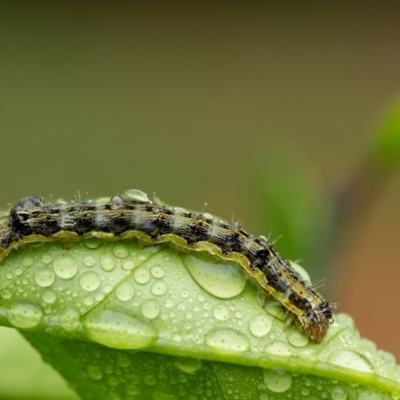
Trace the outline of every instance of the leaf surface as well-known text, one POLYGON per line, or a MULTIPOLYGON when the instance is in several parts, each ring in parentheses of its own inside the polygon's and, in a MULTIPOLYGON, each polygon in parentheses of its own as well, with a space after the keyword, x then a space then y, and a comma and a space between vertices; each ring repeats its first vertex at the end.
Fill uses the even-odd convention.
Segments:
POLYGON ((348 398, 383 399, 400 394, 400 371, 391 355, 377 350, 372 342, 360 338, 350 317, 342 314, 336 315, 327 337, 321 344, 314 344, 294 327, 284 328, 285 316, 279 304, 269 298, 263 309, 257 287, 240 266, 232 262, 223 262, 205 253, 179 252, 167 245, 144 246, 135 239, 104 241, 94 238, 67 246, 59 242, 25 246, 9 255, 0 269, 0 321, 2 325, 17 328, 65 378, 83 399, 259 399, 312 398, 331 395, 333 399, 348 398))

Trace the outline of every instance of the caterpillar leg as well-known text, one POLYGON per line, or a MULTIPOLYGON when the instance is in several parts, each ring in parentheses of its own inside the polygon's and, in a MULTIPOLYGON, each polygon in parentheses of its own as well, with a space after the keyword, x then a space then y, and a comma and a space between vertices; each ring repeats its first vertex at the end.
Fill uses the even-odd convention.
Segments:
POLYGON ((284 329, 286 330, 291 325, 295 322, 296 318, 296 317, 293 313, 289 312, 288 311, 288 316, 286 322, 285 320, 284 329))
POLYGON ((264 307, 267 299, 270 295, 267 291, 263 290, 259 291, 259 296, 261 303, 263 309, 264 307))

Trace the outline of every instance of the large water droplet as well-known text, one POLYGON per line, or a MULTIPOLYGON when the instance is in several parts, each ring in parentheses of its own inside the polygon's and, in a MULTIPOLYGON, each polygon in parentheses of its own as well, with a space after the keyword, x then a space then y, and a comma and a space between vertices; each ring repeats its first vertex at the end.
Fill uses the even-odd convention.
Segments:
POLYGON ((1 293, 2 298, 5 299, 10 299, 12 296, 12 291, 7 289, 4 289, 1 293))
POLYGON ((25 267, 30 267, 33 263, 34 261, 32 257, 28 256, 23 259, 22 264, 25 267))
POLYGON ((116 295, 119 300, 123 301, 127 301, 131 299, 133 297, 134 293, 134 287, 132 283, 130 282, 121 282, 123 283, 119 284, 116 290, 116 295))
POLYGON ((80 316, 79 312, 75 309, 74 308, 70 308, 63 311, 60 316, 60 321, 61 325, 65 330, 72 331, 78 329, 80 325, 80 316))
POLYGON ((165 272, 163 268, 160 266, 157 265, 151 268, 151 272, 152 276, 159 279, 163 277, 165 272))
POLYGON ((114 255, 118 258, 122 259, 127 257, 129 254, 127 247, 121 244, 116 244, 113 249, 112 251, 114 255))
POLYGON ((94 266, 96 261, 95 262, 95 258, 91 255, 86 255, 83 259, 84 265, 89 268, 94 266))
POLYGON ((160 311, 160 307, 157 301, 156 301, 152 299, 144 302, 141 307, 141 310, 144 316, 149 319, 153 319, 157 317, 158 316, 160 311))
POLYGON ((50 264, 52 261, 53 260, 51 255, 49 254, 44 254, 43 256, 42 254, 41 260, 43 264, 50 264))
POLYGON ((100 264, 103 270, 107 272, 114 270, 115 266, 114 259, 109 253, 106 249, 100 256, 100 264))
POLYGON ((87 248, 91 249, 95 249, 99 247, 101 243, 101 241, 100 239, 95 237, 91 237, 84 240, 84 244, 87 248))
POLYGON ((78 263, 74 257, 67 253, 64 253, 57 256, 54 260, 53 265, 55 273, 61 278, 65 279, 69 279, 73 277, 77 273, 78 269, 78 263))
POLYGON ((222 305, 218 305, 213 308, 213 314, 216 319, 219 320, 223 321, 228 319, 230 314, 230 310, 226 306, 222 305))
POLYGON ((37 269, 35 273, 35 280, 38 285, 42 287, 46 287, 50 286, 54 283, 55 279, 55 275, 54 270, 48 267, 43 267, 38 269, 37 269))
POLYGON ((266 315, 260 314, 256 315, 254 315, 250 320, 249 324, 249 328, 252 335, 256 337, 261 337, 266 335, 270 330, 272 326, 272 323, 271 318, 266 315))
POLYGON ((269 314, 282 321, 286 321, 287 317, 282 308, 282 304, 276 301, 270 301, 266 303, 265 309, 269 314))
POLYGON ((361 372, 365 372, 372 373, 373 369, 368 359, 367 359, 361 354, 351 350, 338 350, 330 354, 328 361, 333 364, 346 368, 353 369, 361 372))
POLYGON ((137 319, 117 311, 108 310, 102 311, 95 311, 87 315, 83 323, 88 338, 94 341, 109 347, 123 349, 138 349, 148 347, 157 339, 158 335, 154 328, 142 322, 137 319))
POLYGON ((98 380, 102 379, 103 375, 103 374, 101 370, 98 366, 92 365, 90 365, 86 367, 86 372, 89 377, 90 378, 94 380, 98 380))
POLYGON ((136 266, 135 262, 133 260, 127 259, 129 260, 125 260, 122 264, 122 269, 128 271, 132 269, 136 266))
POLYGON ((134 271, 133 275, 136 282, 140 284, 146 284, 150 279, 150 271, 143 267, 141 267, 134 271))
POLYGON ((7 316, 10 323, 15 327, 24 329, 29 328, 35 327, 41 323, 43 316, 43 312, 40 306, 32 302, 26 301, 18 301, 11 304, 7 309, 7 316))
POLYGON ((56 293, 53 291, 51 290, 47 290, 42 293, 42 300, 47 303, 50 304, 54 303, 57 298, 56 293))
POLYGON ((272 391, 277 393, 281 393, 287 391, 291 387, 292 381, 292 375, 288 372, 284 370, 280 369, 265 369, 264 372, 264 381, 268 388, 272 391))
POLYGON ((248 338, 242 333, 236 330, 229 328, 215 328, 208 332, 205 338, 205 344, 217 352, 223 354, 227 354, 234 353, 243 352, 248 350, 250 346, 248 338))
POLYGON ((291 329, 288 333, 287 337, 290 344, 296 347, 303 347, 308 344, 309 340, 308 336, 301 332, 296 329, 291 329))
POLYGON ((167 292, 168 288, 168 286, 162 281, 157 281, 152 285, 150 289, 151 293, 157 296, 159 296, 163 295, 167 292))
POLYGON ((117 359, 117 363, 119 367, 125 368, 129 367, 131 365, 131 361, 127 354, 119 354, 117 359))
POLYGON ((280 341, 274 341, 274 342, 267 344, 264 348, 264 352, 268 353, 270 355, 277 357, 287 357, 291 356, 292 352, 291 348, 285 343, 280 341))
POLYGON ((346 400, 348 396, 344 388, 336 387, 331 390, 331 396, 332 400, 346 400))
POLYGON ((202 254, 190 254, 183 258, 185 264, 195 281, 204 289, 216 297, 225 299, 234 297, 240 294, 244 289, 246 281, 243 273, 240 268, 236 263, 216 260, 216 259, 208 255, 202 254))
POLYGON ((358 400, 391 400, 391 397, 381 392, 376 391, 369 389, 365 389, 367 390, 363 390, 358 396, 358 400))
POLYGON ((80 286, 85 290, 88 291, 93 291, 98 289, 101 283, 101 280, 99 276, 96 272, 92 271, 89 271, 82 274, 79 279, 80 286))

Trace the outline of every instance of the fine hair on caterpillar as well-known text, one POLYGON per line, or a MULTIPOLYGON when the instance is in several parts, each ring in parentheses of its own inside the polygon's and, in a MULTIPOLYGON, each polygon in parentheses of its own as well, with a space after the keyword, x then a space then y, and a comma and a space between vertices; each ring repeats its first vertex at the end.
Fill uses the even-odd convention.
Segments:
POLYGON ((14 249, 27 243, 62 240, 72 241, 104 234, 114 238, 122 238, 135 237, 147 244, 167 243, 192 251, 203 251, 221 259, 233 261, 239 264, 257 283, 264 295, 270 295, 280 302, 289 315, 288 322, 294 320, 297 327, 306 333, 312 341, 319 342, 325 337, 332 319, 332 308, 308 281, 302 279, 289 262, 280 256, 265 237, 252 235, 242 229, 240 224, 230 224, 214 218, 211 214, 190 212, 180 208, 161 205, 150 200, 146 194, 138 190, 130 189, 108 200, 93 201, 80 199, 70 202, 58 201, 53 204, 46 203, 41 197, 33 196, 25 197, 14 205, 8 214, 0 218, 0 263, 14 249))

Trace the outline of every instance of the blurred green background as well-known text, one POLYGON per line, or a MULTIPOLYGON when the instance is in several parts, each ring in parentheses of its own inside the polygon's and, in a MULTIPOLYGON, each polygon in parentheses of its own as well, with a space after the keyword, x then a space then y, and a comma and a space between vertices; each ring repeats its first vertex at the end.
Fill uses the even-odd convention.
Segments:
MULTIPOLYGON (((5 2, 0 4, 0 134, 2 182, 0 205, 2 209, 29 194, 71 199, 80 191, 82 197, 110 196, 129 188, 139 188, 172 204, 200 210, 208 203, 207 210, 228 219, 243 221, 244 228, 257 234, 276 235, 274 228, 261 221, 260 186, 276 185, 285 170, 299 173, 294 185, 306 180, 314 192, 333 193, 348 177, 367 151, 382 114, 398 93, 400 85, 400 3, 386 1, 328 2, 198 2, 5 2), (306 177, 301 172, 305 164, 309 172, 306 177)), ((351 313, 363 336, 376 341, 379 346, 400 356, 400 326, 398 314, 400 272, 398 251, 400 224, 400 174, 395 174, 387 183, 349 241, 337 248, 335 263, 340 265, 340 283, 332 300, 339 303, 339 311, 351 313)))

